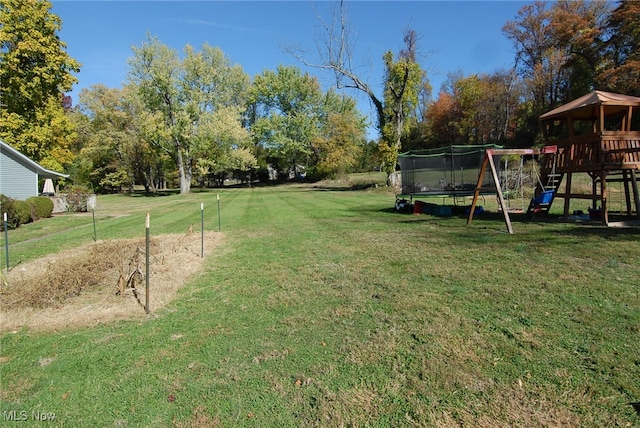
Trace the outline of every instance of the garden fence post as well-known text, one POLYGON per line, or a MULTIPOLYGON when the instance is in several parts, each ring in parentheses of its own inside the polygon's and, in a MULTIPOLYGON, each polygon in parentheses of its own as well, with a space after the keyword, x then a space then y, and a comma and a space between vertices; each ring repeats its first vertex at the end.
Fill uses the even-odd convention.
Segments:
POLYGON ((97 240, 96 231, 95 211, 95 207, 92 207, 92 211, 93 227, 93 238, 94 242, 97 240))
POLYGON ((145 229, 146 227, 146 249, 145 253, 146 259, 146 278, 145 285, 146 289, 145 298, 145 310, 148 315, 150 313, 149 300, 149 294, 150 270, 149 268, 150 264, 149 259, 150 261, 150 216, 148 212, 146 214, 145 229))
POLYGON ((204 255, 204 205, 201 201, 201 256, 203 259, 204 255))
POLYGON ((218 230, 220 233, 221 229, 221 225, 220 210, 220 197, 218 193, 217 195, 217 200, 218 218, 218 230))
POLYGON ((95 198, 94 200, 95 196, 94 194, 92 198, 90 195, 87 199, 87 209, 91 209, 92 213, 93 231, 93 238, 94 242, 97 241, 96 226, 95 213, 96 203, 95 198))
POLYGON ((9 254, 8 233, 8 223, 7 214, 8 213, 4 212, 3 217, 4 225, 5 245, 6 270, 9 271, 9 254))

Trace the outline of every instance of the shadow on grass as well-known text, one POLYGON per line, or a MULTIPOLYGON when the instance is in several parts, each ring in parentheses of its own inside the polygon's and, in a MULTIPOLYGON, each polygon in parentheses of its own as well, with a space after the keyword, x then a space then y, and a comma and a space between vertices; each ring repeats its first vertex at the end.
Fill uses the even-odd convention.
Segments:
POLYGON ((178 189, 171 189, 169 190, 163 190, 155 192, 135 191, 132 193, 126 193, 122 194, 133 198, 146 197, 153 198, 160 197, 177 195, 180 193, 178 189))
MULTIPOLYGON (((606 226, 596 222, 568 222, 557 216, 530 218, 524 213, 512 213, 509 217, 515 236, 561 239, 570 237, 574 239, 582 237, 587 238, 597 237, 623 241, 637 240, 640 236, 640 225, 634 224, 627 226, 606 226)), ((460 213, 449 216, 441 216, 429 214, 415 214, 411 212, 399 212, 393 206, 376 210, 368 207, 369 212, 385 213, 397 217, 399 222, 404 224, 417 223, 438 223, 444 226, 448 219, 462 219, 466 221, 469 213, 460 213)), ((480 214, 476 214, 468 226, 476 230, 495 232, 496 237, 505 235, 509 236, 503 213, 487 211, 480 214)), ((460 236, 468 239, 475 235, 464 231, 460 236)), ((364 212, 368 210, 364 206, 362 209, 354 208, 359 211, 364 212)))
POLYGON ((564 233, 568 235, 589 237, 596 236, 603 237, 608 239, 631 240, 637 240, 640 236, 640 227, 636 226, 630 227, 616 227, 600 225, 597 226, 593 225, 575 225, 566 230, 564 233))
POLYGON ((378 189, 380 186, 376 183, 355 183, 357 184, 328 186, 320 185, 316 185, 310 186, 310 190, 325 191, 360 191, 372 189, 378 189))

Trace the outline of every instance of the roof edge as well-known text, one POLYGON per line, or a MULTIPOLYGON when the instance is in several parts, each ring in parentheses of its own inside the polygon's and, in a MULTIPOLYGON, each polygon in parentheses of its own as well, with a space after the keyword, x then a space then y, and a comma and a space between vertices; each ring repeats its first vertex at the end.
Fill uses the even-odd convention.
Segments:
POLYGON ((8 152, 14 156, 18 158, 28 165, 32 167, 38 174, 44 178, 54 178, 58 177, 63 178, 67 178, 70 176, 67 174, 61 173, 47 169, 43 167, 39 164, 28 157, 7 143, 0 139, 0 151, 8 152))
POLYGON ((540 121, 548 120, 564 116, 573 111, 583 110, 583 109, 598 105, 613 106, 628 106, 635 107, 640 106, 640 97, 633 96, 597 90, 595 90, 584 95, 558 107, 539 116, 540 121))

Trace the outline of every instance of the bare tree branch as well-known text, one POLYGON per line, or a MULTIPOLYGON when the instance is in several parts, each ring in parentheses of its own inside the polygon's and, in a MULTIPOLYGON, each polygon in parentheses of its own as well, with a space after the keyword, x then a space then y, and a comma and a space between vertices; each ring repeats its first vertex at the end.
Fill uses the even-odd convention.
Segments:
POLYGON ((299 48, 286 48, 285 51, 293 56, 305 66, 333 72, 336 88, 341 89, 353 89, 366 93, 376 109, 378 130, 382 130, 384 124, 383 103, 368 84, 356 73, 354 65, 353 48, 355 40, 349 29, 345 1, 341 0, 338 7, 333 10, 331 23, 327 23, 320 15, 316 13, 322 28, 322 36, 316 38, 317 55, 319 62, 310 61, 307 57, 307 52, 299 48))

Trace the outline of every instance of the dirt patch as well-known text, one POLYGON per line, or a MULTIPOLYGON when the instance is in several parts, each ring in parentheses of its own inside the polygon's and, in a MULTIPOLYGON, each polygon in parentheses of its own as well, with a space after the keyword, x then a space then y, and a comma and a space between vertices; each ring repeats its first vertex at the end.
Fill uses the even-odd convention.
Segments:
MULTIPOLYGON (((117 320, 149 317, 145 312, 146 254, 145 238, 136 239, 99 241, 16 266, 6 275, 7 285, 0 285, 0 332, 14 331, 22 327, 47 331, 71 327, 88 326, 117 320)), ((202 269, 207 255, 212 253, 223 237, 220 233, 208 232, 204 235, 204 259, 202 256, 202 235, 198 233, 189 233, 185 235, 164 235, 154 236, 150 239, 149 304, 152 314, 173 300, 178 290, 192 277, 202 269)))

